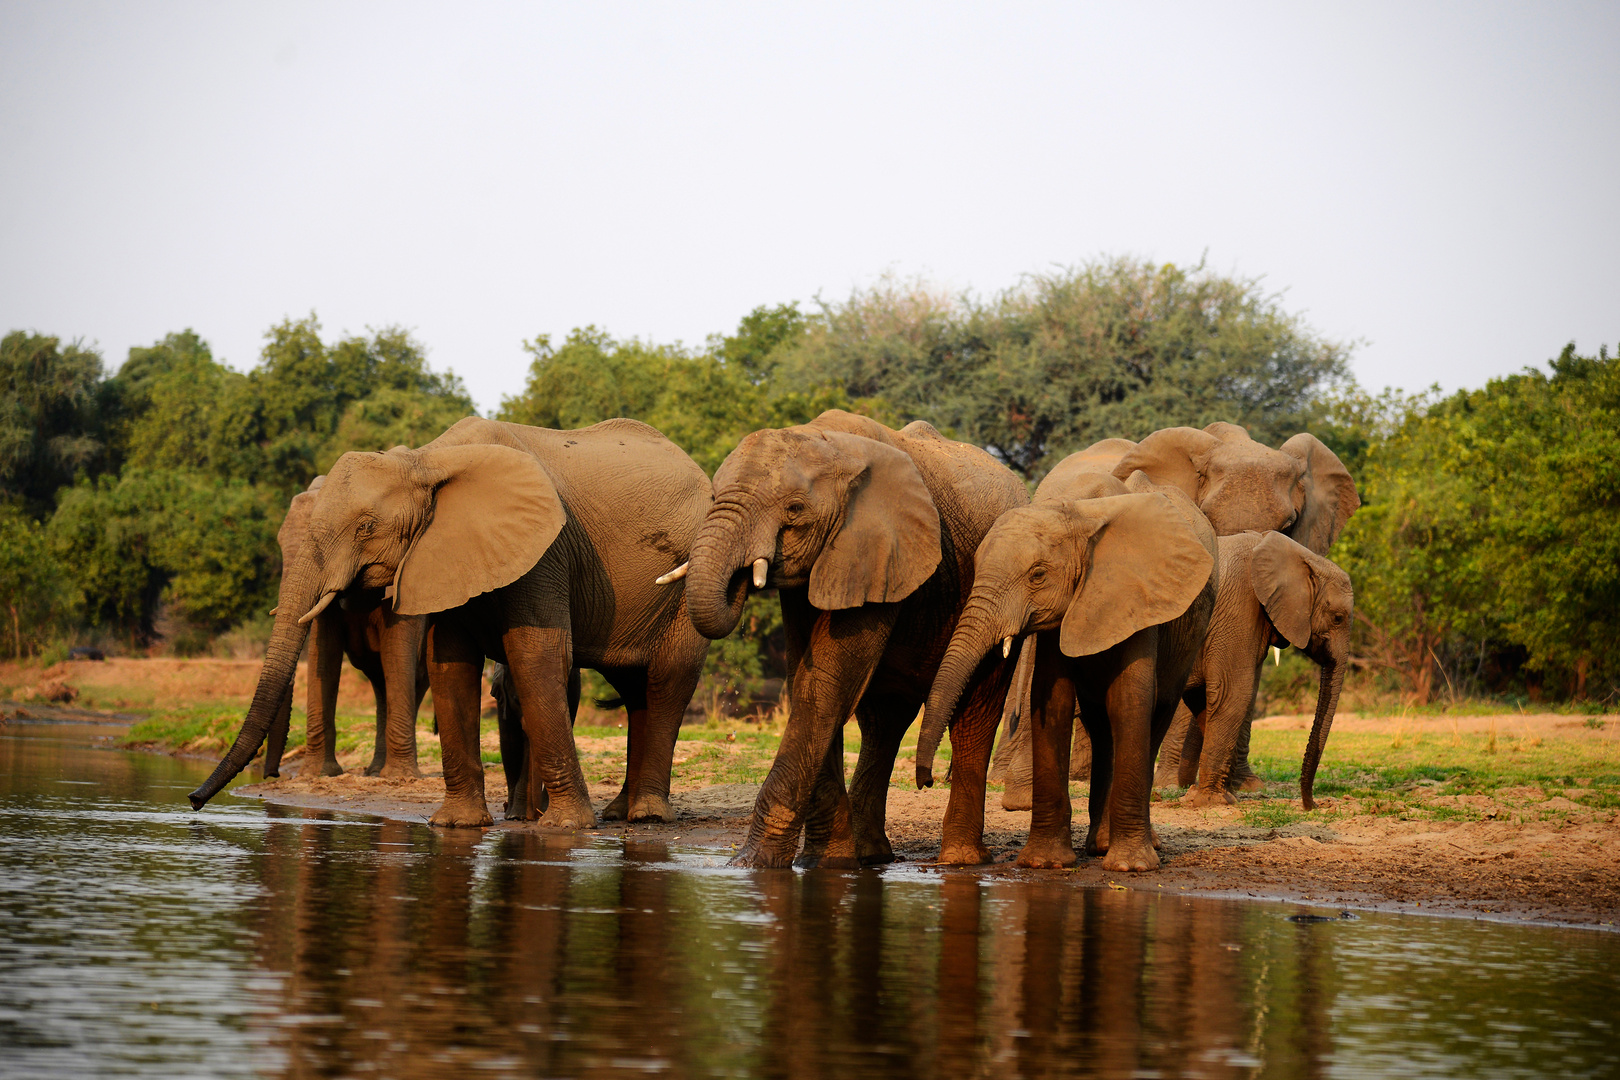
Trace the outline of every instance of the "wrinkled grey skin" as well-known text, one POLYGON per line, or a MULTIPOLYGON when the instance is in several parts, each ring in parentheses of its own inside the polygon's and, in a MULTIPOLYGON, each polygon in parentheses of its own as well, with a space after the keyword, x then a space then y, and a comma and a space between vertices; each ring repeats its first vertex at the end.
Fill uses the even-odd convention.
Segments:
MULTIPOLYGON (((1219 537, 1249 531, 1279 531, 1319 555, 1325 555, 1360 503, 1352 477, 1331 450, 1309 433, 1296 434, 1277 450, 1251 439, 1241 426, 1217 422, 1203 429, 1173 428, 1158 430, 1137 443, 1108 438, 1063 460, 1044 480, 1060 486, 1085 473, 1103 473, 1124 481, 1138 471, 1154 484, 1175 487, 1193 500, 1219 537)), ((1030 808, 1028 733, 1020 733, 1018 721, 1031 679, 1027 661, 1014 674, 1014 692, 1005 711, 1006 732, 995 758, 1005 784, 1004 809, 1030 808)), ((1182 737, 1192 719, 1186 708, 1178 710, 1167 744, 1169 761, 1160 770, 1156 783, 1173 783, 1182 737)), ((1077 726, 1071 758, 1072 779, 1088 778, 1091 755, 1084 729, 1077 726)), ((1233 784, 1246 789, 1260 786, 1248 764, 1246 730, 1238 735, 1243 756, 1232 767, 1233 784)))
MULTIPOLYGON (((352 665, 366 676, 375 695, 376 731, 373 759, 364 771, 368 775, 405 778, 419 777, 415 736, 416 716, 428 686, 425 661, 426 616, 397 617, 380 589, 347 589, 313 621, 307 660, 307 733, 304 768, 332 777, 343 772, 335 756, 335 713, 342 659, 346 655, 352 665)), ((292 564, 307 538, 315 497, 324 482, 324 474, 293 499, 278 535, 284 567, 292 564)), ((267 737, 263 772, 268 777, 278 776, 290 722, 293 686, 289 683, 267 737)))
POLYGON ((1229 791, 1232 770, 1239 757, 1239 741, 1249 725, 1261 669, 1270 647, 1295 645, 1320 666, 1318 702, 1301 770, 1301 795, 1306 810, 1314 808, 1312 785, 1335 713, 1347 666, 1353 610, 1353 592, 1348 575, 1337 565, 1280 534, 1251 532, 1219 538, 1221 584, 1205 645, 1187 683, 1186 703, 1195 718, 1180 756, 1180 781, 1191 788, 1181 801, 1186 805, 1205 806, 1236 802, 1229 791))
POLYGON ((392 587, 395 606, 404 615, 429 615, 427 665, 444 757, 446 798, 431 823, 448 826, 489 825, 478 739, 484 663, 490 658, 506 665, 519 697, 525 746, 514 755, 524 770, 529 798, 512 798, 508 809, 552 827, 587 827, 595 821, 571 735, 569 689, 576 667, 642 672, 648 701, 641 718, 632 717, 627 788, 619 804, 631 820, 667 818, 670 763, 679 723, 697 680, 707 644, 689 625, 683 587, 656 587, 653 577, 685 558, 710 501, 709 481, 694 462, 655 430, 636 421, 614 420, 576 431, 557 431, 469 418, 420 449, 343 455, 316 496, 308 543, 284 574, 276 621, 257 691, 240 734, 222 763, 190 798, 199 807, 244 766, 265 738, 309 624, 343 590, 392 587))
MULTIPOLYGON (((901 738, 925 698, 959 612, 972 586, 972 552, 1001 511, 1027 503, 1028 493, 1017 477, 980 449, 946 439, 920 421, 897 433, 869 419, 833 410, 800 427, 751 433, 716 473, 714 503, 693 548, 686 590, 693 623, 706 637, 724 638, 736 627, 757 559, 768 566, 767 585, 778 588, 788 645, 790 718, 775 761, 758 797, 746 840, 731 862, 741 866, 780 867, 792 863, 803 834, 801 865, 831 867, 883 863, 894 858, 884 830, 888 781, 901 738), (849 788, 845 790, 842 731, 851 715, 860 723, 863 746, 849 788)), ((973 674, 961 709, 998 715, 1009 667, 997 658, 973 674)))

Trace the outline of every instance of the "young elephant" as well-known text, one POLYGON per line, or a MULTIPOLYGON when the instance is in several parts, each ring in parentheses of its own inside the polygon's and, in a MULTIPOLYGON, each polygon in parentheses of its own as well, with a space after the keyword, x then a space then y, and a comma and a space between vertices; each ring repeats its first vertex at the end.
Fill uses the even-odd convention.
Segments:
MULTIPOLYGON (((332 776, 343 773, 335 754, 335 717, 338 686, 344 656, 367 677, 375 696, 376 730, 373 758, 364 773, 392 777, 417 777, 415 726, 417 713, 428 686, 424 652, 426 623, 425 616, 396 616, 382 589, 348 589, 313 621, 307 661, 307 715, 306 768, 318 768, 323 775, 332 776)), ((307 489, 293 498, 277 537, 285 567, 292 565, 306 539, 315 498, 326 478, 317 476, 307 489)), ((268 735, 264 766, 265 776, 277 776, 290 724, 293 685, 289 682, 268 735)))
POLYGON ((669 771, 678 726, 697 680, 707 644, 688 622, 683 589, 660 589, 651 580, 659 569, 685 558, 711 500, 708 479, 692 460, 655 430, 634 420, 611 420, 578 431, 557 431, 469 417, 420 449, 342 456, 316 498, 308 541, 282 579, 277 620, 253 703, 232 749, 190 800, 200 807, 246 764, 263 740, 311 622, 345 589, 390 587, 395 610, 405 616, 429 614, 428 669, 443 750, 446 800, 432 818, 434 825, 490 825, 478 740, 484 658, 505 663, 521 705, 528 800, 511 799, 508 811, 535 817, 546 794, 543 825, 580 828, 595 822, 570 730, 568 687, 574 667, 644 672, 648 707, 632 720, 624 811, 631 820, 667 818, 669 771))
POLYGON ((1291 644, 1304 652, 1321 667, 1318 701, 1301 771, 1301 793, 1305 810, 1314 808, 1313 781, 1331 726, 1346 671, 1354 597, 1349 576, 1338 566, 1278 532, 1247 532, 1219 538, 1220 585, 1206 643, 1188 681, 1186 700, 1196 718, 1181 753, 1181 777, 1191 789, 1181 802, 1196 806, 1236 802, 1226 790, 1241 732, 1249 721, 1264 658, 1270 646, 1291 644))
MULTIPOLYGON (((691 562, 663 579, 686 573, 687 601, 694 625, 708 638, 723 638, 734 630, 750 588, 778 587, 787 638, 791 715, 775 761, 758 797, 745 842, 732 861, 743 866, 784 866, 793 861, 801 830, 806 838, 801 865, 842 866, 887 862, 893 858, 885 832, 887 786, 900 741, 926 695, 973 581, 972 553, 1000 513, 1029 501, 1023 483, 981 449, 946 439, 921 421, 896 432, 872 420, 833 409, 805 426, 750 433, 716 473, 714 504, 692 549, 691 562), (849 789, 844 786, 842 727, 852 714, 861 726, 862 748, 849 789)), ((992 726, 1005 693, 1007 666, 999 658, 964 676, 963 715, 983 713, 992 726)), ((980 751, 959 750, 958 763, 980 751)))
MULTIPOLYGON (((1214 533, 1190 502, 1176 490, 1132 493, 1110 476, 1091 474, 1055 491, 1043 484, 1033 505, 1003 514, 977 549, 973 589, 927 702, 917 754, 917 783, 931 786, 933 757, 968 677, 998 645, 1005 655, 1014 638, 1033 634, 1034 656, 1031 729, 1034 799, 1031 827, 1018 863, 1035 868, 1074 865, 1067 763, 1076 707, 1094 746, 1087 852, 1106 853, 1103 868, 1121 871, 1157 868, 1149 820, 1151 764, 1207 630, 1217 584, 1214 533)), ((975 757, 971 778, 961 758, 954 758, 947 824, 976 820, 982 831, 983 759, 975 757)), ((995 715, 963 717, 951 727, 953 746, 988 741, 969 724, 995 725, 995 715)), ((950 861, 988 860, 980 836, 970 848, 949 844, 950 861)))

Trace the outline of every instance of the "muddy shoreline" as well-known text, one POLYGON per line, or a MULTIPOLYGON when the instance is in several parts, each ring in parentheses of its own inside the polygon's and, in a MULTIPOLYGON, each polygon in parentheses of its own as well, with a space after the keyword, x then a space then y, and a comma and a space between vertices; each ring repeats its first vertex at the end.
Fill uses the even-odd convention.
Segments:
MULTIPOLYGON (((1513 795, 1531 799, 1530 789, 1501 793, 1500 820, 1445 822, 1399 820, 1357 813, 1348 800, 1321 800, 1338 817, 1271 828, 1244 825, 1239 808, 1191 809, 1157 802, 1153 812, 1164 864, 1158 872, 1134 875, 1105 872, 1097 859, 1085 859, 1072 871, 1027 871, 1013 865, 1027 830, 1028 814, 1001 810, 995 792, 986 811, 986 839, 996 863, 968 869, 934 866, 948 790, 912 791, 890 788, 887 831, 898 857, 929 872, 1043 878, 1062 873, 1077 885, 1303 903, 1318 907, 1385 911, 1616 930, 1620 913, 1620 814, 1595 815, 1596 820, 1529 821, 1513 795)), ((287 776, 235 788, 232 793, 287 808, 349 813, 425 823, 443 796, 442 780, 390 781, 349 772, 336 778, 287 776)), ((746 783, 673 790, 674 823, 605 822, 581 835, 621 836, 729 851, 743 840, 757 787, 746 783)), ((501 821, 506 789, 498 767, 486 772, 487 796, 497 829, 539 830, 538 825, 501 821)), ((597 784, 590 793, 599 813, 617 792, 616 784, 597 784)), ((1085 800, 1076 799, 1076 832, 1085 822, 1085 800)))

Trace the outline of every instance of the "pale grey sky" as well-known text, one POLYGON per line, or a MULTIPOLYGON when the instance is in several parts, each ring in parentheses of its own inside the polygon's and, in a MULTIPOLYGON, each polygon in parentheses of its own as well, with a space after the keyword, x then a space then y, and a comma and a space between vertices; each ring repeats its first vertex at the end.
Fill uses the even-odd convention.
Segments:
POLYGON ((523 384, 522 339, 594 322, 617 335, 699 343, 757 305, 842 295, 887 271, 990 293, 1026 274, 1104 254, 1130 254, 1260 276, 1324 336, 1364 341, 1353 366, 1368 387, 1470 386, 1550 357, 1569 339, 1586 352, 1620 340, 1620 4, 688 4, 0 3, 0 330, 33 329, 97 343, 115 367, 130 348, 189 325, 239 370, 251 368, 270 324, 315 309, 329 334, 397 323, 413 329, 438 368, 454 368, 486 411, 523 384))

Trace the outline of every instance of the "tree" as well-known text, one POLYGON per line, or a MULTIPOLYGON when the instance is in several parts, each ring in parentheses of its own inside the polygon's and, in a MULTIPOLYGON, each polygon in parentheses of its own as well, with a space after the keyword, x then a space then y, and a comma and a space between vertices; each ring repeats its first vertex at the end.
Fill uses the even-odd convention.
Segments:
POLYGON ((776 366, 784 388, 834 383, 853 396, 882 397, 906 419, 922 419, 986 448, 1032 481, 1067 453, 1106 437, 1140 438, 1156 428, 1225 420, 1242 424, 1258 439, 1276 444, 1307 426, 1316 394, 1347 377, 1347 347, 1318 339, 1254 279, 1222 277, 1198 265, 1188 270, 1119 257, 1030 278, 986 302, 887 279, 841 303, 824 303, 800 341, 784 350, 776 366))
POLYGON ((15 506, 0 504, 0 596, 4 596, 9 616, 9 627, 13 656, 19 659, 25 654, 23 628, 28 627, 32 646, 36 649, 41 638, 53 628, 57 620, 57 601, 60 587, 59 570, 49 552, 42 525, 15 506))
POLYGON ((58 487, 102 463, 105 449, 102 428, 102 360, 98 353, 75 342, 63 347, 57 337, 15 331, 0 339, 0 495, 21 498, 32 515, 43 518, 58 487))

